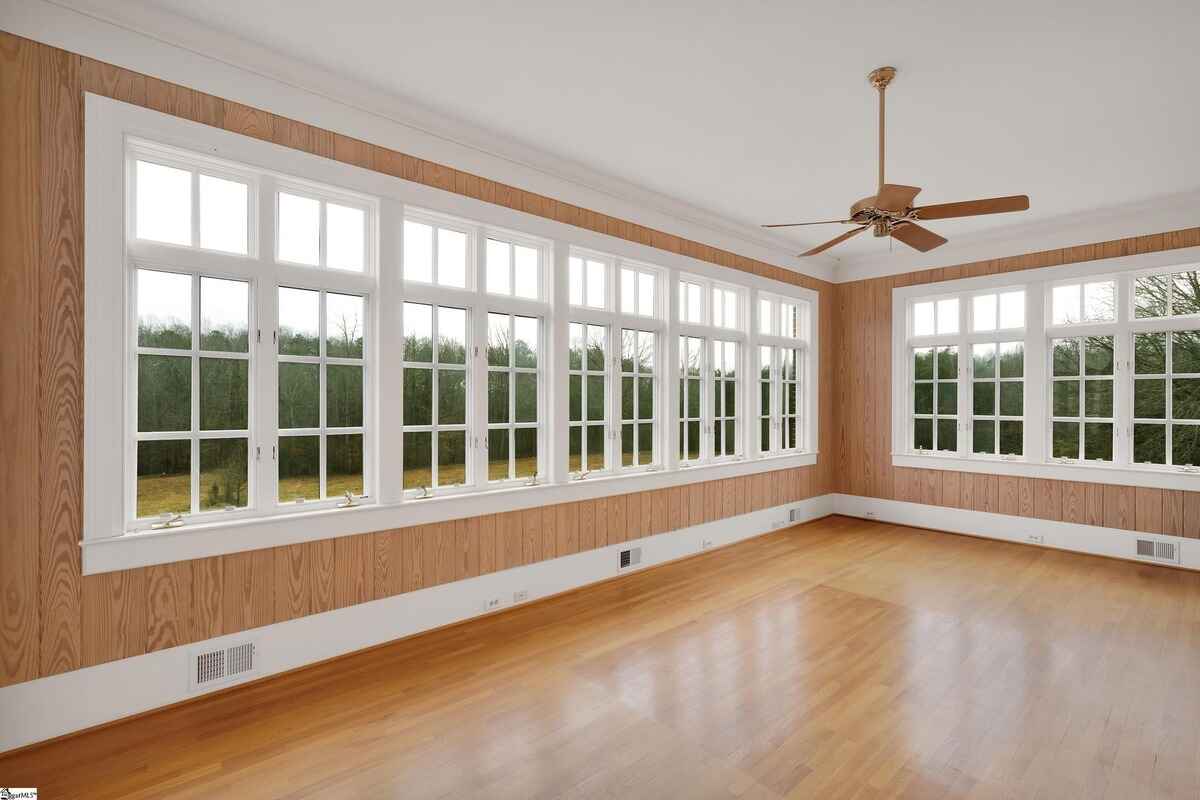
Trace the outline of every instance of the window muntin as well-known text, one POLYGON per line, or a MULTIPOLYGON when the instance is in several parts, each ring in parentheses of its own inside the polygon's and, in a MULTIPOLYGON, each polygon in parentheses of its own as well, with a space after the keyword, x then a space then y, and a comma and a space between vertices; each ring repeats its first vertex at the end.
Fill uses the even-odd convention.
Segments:
POLYGON ((366 301, 360 296, 328 291, 280 286, 276 297, 279 325, 277 337, 277 497, 279 503, 295 503, 367 494, 364 479, 366 301))
POLYGON ((657 410, 658 406, 656 371, 657 336, 654 332, 634 329, 621 329, 621 466, 625 468, 649 466, 657 462, 656 447, 658 436, 657 410))
POLYGON ((1114 336, 1091 336, 1051 339, 1051 457, 1055 459, 1113 462, 1114 454, 1114 336))
POLYGON ((608 308, 607 291, 607 278, 609 265, 605 259, 573 255, 569 259, 568 300, 570 305, 598 309, 608 308))
POLYGON ((911 413, 912 448, 916 450, 958 452, 958 407, 959 349, 957 345, 910 348, 910 360, 912 380, 911 413))
POLYGON ((608 424, 610 403, 608 390, 610 357, 609 330, 606 325, 571 322, 569 326, 568 377, 568 472, 574 474, 605 471, 608 467, 605 445, 610 437, 608 424))
POLYGON ((288 186, 276 193, 276 260, 283 263, 361 273, 367 270, 369 255, 369 209, 359 201, 322 196, 316 193, 288 186))
POLYGON ((740 381, 740 371, 738 363, 738 342, 714 339, 711 344, 710 365, 709 373, 712 399, 711 452, 713 458, 724 458, 739 455, 740 449, 737 428, 738 397, 740 381))
POLYGON ((139 240, 248 256, 250 244, 249 232, 251 185, 248 180, 195 167, 165 159, 138 157, 133 161, 133 235, 139 240))
POLYGON ((485 285, 487 293, 540 301, 542 295, 542 252, 540 247, 503 237, 499 234, 487 234, 485 246, 485 285))
POLYGON ((1200 466, 1200 329, 1133 333, 1133 358, 1132 399, 1133 407, 1132 462, 1142 464, 1189 466, 1200 466))
POLYGON ((681 464, 696 463, 703 459, 702 436, 703 421, 704 361, 706 340, 702 337, 680 336, 678 345, 679 361, 679 446, 678 459, 681 464))
POLYGON ((403 279, 407 281, 464 289, 468 287, 468 276, 472 274, 470 236, 467 231, 439 224, 413 219, 405 219, 403 233, 403 279))
POLYGON ((135 271, 136 312, 135 385, 136 409, 134 517, 141 518, 235 510, 250 504, 249 462, 250 420, 249 284, 243 281, 140 268, 135 271))
POLYGON ((403 401, 401 405, 403 467, 402 486, 404 490, 426 491, 437 488, 465 485, 473 482, 468 455, 468 420, 471 383, 468 366, 469 330, 467 309, 457 307, 407 302, 402 307, 403 342, 402 357, 402 385, 403 401))
POLYGON ((540 318, 514 314, 489 312, 487 316, 487 440, 488 482, 497 482, 534 478, 541 473, 539 432, 541 400, 542 349, 542 322, 540 318))
POLYGON ((971 453, 978 455, 1022 456, 1024 452, 1024 341, 990 341, 972 345, 972 366, 971 401, 972 422, 971 453))
POLYGON ((1167 318, 1200 314, 1200 269, 1192 268, 1139 276, 1133 282, 1133 315, 1135 319, 1167 318))

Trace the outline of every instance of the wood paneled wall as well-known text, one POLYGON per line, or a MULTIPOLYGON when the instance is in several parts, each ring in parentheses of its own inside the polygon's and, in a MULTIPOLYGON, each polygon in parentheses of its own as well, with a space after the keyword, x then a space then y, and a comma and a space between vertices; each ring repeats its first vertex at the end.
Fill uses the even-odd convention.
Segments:
POLYGON ((892 288, 1195 246, 1200 245, 1200 227, 1172 232, 1039 252, 836 285, 835 290, 835 429, 832 453, 836 491, 849 494, 930 504, 1200 538, 1200 492, 1191 492, 891 467, 892 288))
POLYGON ((92 576, 81 577, 83 402, 83 94, 85 90, 543 217, 817 291, 820 296, 822 451, 828 453, 833 431, 833 294, 831 285, 791 271, 209 95, 0 32, 0 507, 0 686, 537 561, 825 493, 833 486, 832 460, 823 454, 817 466, 588 501, 92 576))

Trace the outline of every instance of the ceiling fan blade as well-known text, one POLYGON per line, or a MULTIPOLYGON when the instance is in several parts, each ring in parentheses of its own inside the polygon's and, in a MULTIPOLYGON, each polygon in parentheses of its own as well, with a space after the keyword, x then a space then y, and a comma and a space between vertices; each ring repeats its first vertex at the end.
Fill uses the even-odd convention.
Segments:
POLYGON ((897 223, 891 230, 892 237, 921 252, 926 252, 944 244, 949 240, 921 226, 911 222, 897 223))
POLYGON ((779 228, 814 225, 829 224, 851 224, 852 220, 830 220, 826 221, 810 222, 779 224, 771 224, 761 225, 761 227, 768 228, 779 228))
POLYGON ((1027 194, 994 198, 938 204, 915 208, 919 220, 932 220, 1028 210, 1030 204, 1027 194))
POLYGON ((903 211, 911 207, 912 202, 921 191, 921 187, 892 184, 884 184, 875 198, 874 204, 875 208, 888 211, 903 211))
POLYGON ((862 232, 871 226, 867 225, 852 230, 809 250, 801 254, 801 257, 816 255, 862 232))

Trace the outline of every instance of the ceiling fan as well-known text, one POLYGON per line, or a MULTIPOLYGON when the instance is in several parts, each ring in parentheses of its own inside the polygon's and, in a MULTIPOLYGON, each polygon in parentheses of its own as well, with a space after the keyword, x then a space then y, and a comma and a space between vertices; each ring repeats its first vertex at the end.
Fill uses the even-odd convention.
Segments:
POLYGON ((872 70, 867 79, 879 92, 879 149, 877 194, 862 199, 852 205, 847 219, 797 223, 763 225, 766 229, 827 224, 849 224, 857 227, 807 251, 802 256, 817 255, 871 228, 875 237, 891 237, 921 252, 926 252, 946 243, 947 239, 919 225, 917 221, 934 220, 1027 210, 1030 205, 1028 195, 1019 195, 913 207, 912 203, 921 187, 886 183, 884 170, 885 90, 896 74, 896 68, 885 66, 872 70))

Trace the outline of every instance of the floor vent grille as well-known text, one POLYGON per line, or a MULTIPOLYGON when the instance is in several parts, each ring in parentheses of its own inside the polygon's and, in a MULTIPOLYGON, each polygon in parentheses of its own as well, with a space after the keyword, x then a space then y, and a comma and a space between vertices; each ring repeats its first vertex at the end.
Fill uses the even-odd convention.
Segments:
POLYGON ((798 523, 804 521, 802 513, 800 509, 793 508, 789 510, 789 523, 798 523))
POLYGON ((641 564, 642 548, 638 547, 627 550, 620 551, 619 569, 624 569, 641 564))
POLYGON ((1180 563, 1180 548, 1175 542, 1138 538, 1136 542, 1136 555, 1141 558, 1170 563, 1180 563))
POLYGON ((255 646, 253 642, 244 642, 232 646, 193 653, 191 682, 192 689, 200 689, 232 681, 255 671, 255 646))

